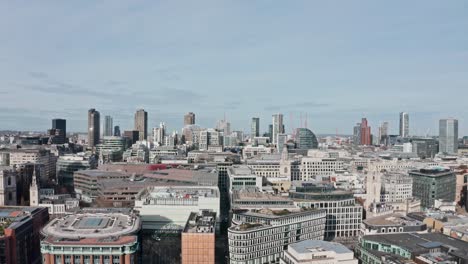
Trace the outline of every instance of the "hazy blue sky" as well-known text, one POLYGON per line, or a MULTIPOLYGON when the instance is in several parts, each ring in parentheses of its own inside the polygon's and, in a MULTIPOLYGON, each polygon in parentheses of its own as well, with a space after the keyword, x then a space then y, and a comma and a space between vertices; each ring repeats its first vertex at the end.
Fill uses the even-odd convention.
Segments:
POLYGON ((133 127, 133 114, 137 108, 145 108, 149 113, 149 124, 151 128, 161 121, 166 121, 171 129, 181 129, 184 112, 195 111, 199 125, 210 127, 225 114, 235 128, 248 130, 251 116, 260 116, 262 130, 266 130, 274 112, 284 112, 288 133, 291 129, 289 115, 294 115, 295 127, 299 126, 299 113, 309 113, 309 128, 319 133, 352 133, 352 126, 366 115, 374 132, 381 121, 390 121, 391 132, 397 132, 398 112, 410 112, 411 133, 424 134, 429 128, 431 134, 437 133, 438 118, 453 117, 460 119, 460 135, 468 134, 467 114, 468 82, 468 1, 374 1, 329 1, 255 1, 249 0, 227 1, 112 1, 0 1, 0 129, 27 129, 44 130, 50 127, 50 119, 56 117, 67 118, 69 131, 86 131, 87 110, 94 106, 103 116, 109 114, 124 130, 133 127))

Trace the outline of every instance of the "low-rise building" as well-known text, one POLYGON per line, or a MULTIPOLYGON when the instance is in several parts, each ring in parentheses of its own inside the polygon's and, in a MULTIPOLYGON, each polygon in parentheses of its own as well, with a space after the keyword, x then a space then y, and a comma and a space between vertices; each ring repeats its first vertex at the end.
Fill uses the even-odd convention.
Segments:
POLYGON ((66 187, 73 188, 74 184, 74 172, 84 170, 94 169, 97 168, 98 161, 95 155, 87 156, 84 152, 79 154, 73 154, 61 156, 59 158, 57 161, 57 171, 56 173, 58 182, 60 186, 64 186, 66 187))
POLYGON ((141 228, 140 218, 129 209, 104 209, 94 209, 84 210, 78 213, 55 219, 51 221, 43 228, 42 233, 44 238, 41 242, 41 251, 44 264, 67 263, 91 263, 95 264, 114 263, 125 264, 140 263, 140 252, 141 248, 138 236, 141 228))
POLYGON ((365 235, 371 234, 390 233, 396 233, 419 232, 423 232, 427 230, 427 226, 421 221, 405 216, 401 214, 390 214, 382 216, 375 217, 364 220, 362 225, 363 227, 362 233, 365 235))
POLYGON ((141 217, 144 229, 161 230, 167 230, 170 232, 178 232, 182 231, 191 213, 203 210, 215 212, 217 221, 218 222, 220 210, 220 198, 219 191, 217 186, 157 186, 146 188, 136 195, 135 208, 139 213, 141 217))
POLYGON ((315 240, 307 240, 296 243, 290 244, 284 252, 284 255, 281 259, 280 263, 283 264, 358 264, 358 260, 354 258, 354 253, 343 245, 338 243, 315 240))

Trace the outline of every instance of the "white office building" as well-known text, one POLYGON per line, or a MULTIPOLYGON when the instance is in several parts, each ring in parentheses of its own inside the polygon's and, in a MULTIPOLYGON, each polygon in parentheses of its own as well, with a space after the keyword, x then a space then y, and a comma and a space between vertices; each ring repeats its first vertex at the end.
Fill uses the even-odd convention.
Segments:
POLYGON ((290 244, 287 250, 284 251, 284 255, 281 259, 280 264, 358 264, 358 260, 354 258, 354 253, 343 245, 338 243, 315 240, 308 240, 290 244))

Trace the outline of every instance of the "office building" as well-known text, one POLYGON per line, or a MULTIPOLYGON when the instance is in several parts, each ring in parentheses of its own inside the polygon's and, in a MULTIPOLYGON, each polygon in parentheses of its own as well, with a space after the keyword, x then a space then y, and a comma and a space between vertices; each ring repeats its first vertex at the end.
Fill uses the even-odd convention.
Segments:
POLYGON ((129 209, 118 209, 98 208, 86 210, 59 218, 55 218, 46 225, 41 232, 44 237, 41 242, 41 251, 43 263, 47 264, 66 263, 90 263, 97 264, 114 263, 125 264, 140 263, 140 252, 141 246, 138 238, 141 227, 140 218, 129 209))
POLYGON ((284 250, 284 254, 279 264, 350 264, 358 264, 358 260, 354 258, 354 253, 343 245, 338 243, 316 240, 307 240, 291 244, 284 250))
POLYGON ((352 192, 338 189, 330 185, 315 184, 310 182, 298 182, 294 181, 289 194, 289 198, 293 199, 296 205, 300 207, 319 209, 326 209, 325 241, 354 239, 358 237, 360 233, 363 214, 362 206, 356 203, 352 192))
POLYGON ((317 149, 318 147, 318 141, 315 135, 310 129, 306 128, 297 128, 295 131, 294 137, 296 142, 296 149, 306 150, 311 149, 317 149))
POLYGON ((424 169, 410 171, 409 174, 413 179, 413 189, 412 187, 413 197, 421 199, 421 206, 425 208, 430 208, 435 206, 435 200, 439 200, 439 199, 452 202, 455 201, 456 179, 454 172, 449 169, 440 167, 433 167, 424 169))
POLYGON ((279 113, 272 116, 272 129, 271 133, 272 143, 276 145, 277 143, 278 145, 278 134, 283 134, 285 133, 284 129, 283 120, 283 114, 282 114, 279 113))
POLYGON ((99 144, 100 134, 100 113, 94 109, 89 109, 88 112, 88 144, 89 148, 93 148, 96 146, 95 145, 99 144))
POLYGON ((427 225, 421 221, 412 218, 403 214, 395 213, 391 213, 375 217, 371 217, 368 215, 366 220, 363 220, 362 229, 364 235, 376 234, 393 233, 425 232, 427 229, 427 225))
POLYGON ((422 159, 430 159, 435 157, 435 156, 439 151, 439 144, 437 140, 433 138, 414 138, 411 140, 413 153, 416 153, 417 156, 422 159))
POLYGON ((84 169, 73 172, 73 182, 74 192, 76 193, 76 197, 83 201, 91 203, 98 197, 102 194, 100 182, 104 180, 118 180, 124 183, 124 179, 128 179, 130 177, 127 173, 119 171, 106 171, 91 169, 84 169))
POLYGON ((16 166, 27 163, 40 164, 44 167, 42 167, 43 170, 40 176, 41 183, 46 184, 49 180, 56 179, 56 166, 57 158, 49 149, 41 148, 30 148, 32 149, 24 148, 19 149, 10 149, 10 166, 16 166))
POLYGON ((208 150, 210 146, 220 146, 222 149, 224 141, 223 138, 223 133, 212 129, 207 129, 209 130, 204 130, 199 132, 199 137, 198 142, 199 150, 208 150))
POLYGON ((260 118, 256 117, 253 117, 251 121, 251 134, 250 136, 252 140, 255 137, 259 137, 260 135, 260 118))
POLYGON ((439 153, 457 154, 458 150, 458 119, 441 119, 439 122, 439 153))
POLYGON ((67 134, 66 127, 66 120, 64 119, 53 119, 52 122, 52 130, 56 130, 55 131, 56 136, 58 136, 57 141, 59 142, 56 144, 61 144, 66 143, 66 132, 67 134))
POLYGON ((389 123, 387 122, 383 122, 379 128, 379 132, 378 143, 380 144, 387 145, 388 141, 389 131, 389 123))
POLYGON ((74 172, 82 170, 93 169, 97 168, 98 162, 95 156, 87 156, 83 154, 71 154, 60 156, 57 162, 57 180, 60 186, 67 187, 71 189, 73 188, 73 184, 74 178, 73 176, 74 172))
POLYGON ((372 143, 371 128, 372 127, 368 126, 368 122, 366 118, 362 118, 360 130, 360 145, 371 145, 372 143))
POLYGON ((452 238, 448 236, 438 233, 402 233, 400 234, 379 234, 363 236, 356 247, 355 252, 361 263, 366 264, 375 263, 373 264, 396 263, 468 263, 468 242, 452 238), (432 262, 428 261, 432 258, 432 262))
POLYGON ((135 113, 134 122, 134 130, 138 131, 138 140, 140 141, 147 140, 148 122, 148 114, 144 109, 140 109, 135 113))
POLYGON ((400 137, 406 138, 404 137, 409 137, 409 117, 408 113, 404 112, 402 112, 400 113, 399 126, 399 133, 400 137))
POLYGON ((112 135, 119 137, 121 136, 120 126, 116 125, 118 126, 114 126, 114 134, 112 135))
POLYGON ((123 137, 128 138, 131 142, 131 144, 129 145, 135 144, 139 139, 139 131, 135 130, 131 130, 129 131, 124 131, 123 137))
POLYGON ((47 208, 39 207, 0 207, 0 263, 5 264, 18 264, 41 263, 40 244, 40 231, 46 224, 49 220, 49 216, 47 208))
POLYGON ((344 165, 343 161, 338 159, 335 157, 331 157, 329 153, 316 150, 312 150, 308 152, 308 156, 302 158, 300 162, 301 179, 304 181, 315 180, 317 176, 330 176, 336 173, 344 170, 344 165))
POLYGON ((158 128, 153 128, 153 141, 155 145, 160 146, 164 145, 164 142, 166 134, 166 126, 164 122, 161 122, 158 128))
POLYGON ((104 129, 103 136, 113 136, 113 119, 112 117, 107 115, 104 120, 104 129))
POLYGON ((168 231, 179 232, 183 230, 191 213, 205 210, 216 213, 216 218, 219 222, 220 204, 220 198, 218 186, 186 186, 159 186, 149 187, 144 189, 138 193, 135 199, 135 210, 139 211, 143 225, 143 229, 160 230, 164 229, 168 231))
POLYGON ((184 116, 184 126, 193 125, 196 123, 195 118, 195 114, 192 112, 190 112, 185 115, 184 116))
POLYGON ((287 144, 288 136, 287 134, 278 134, 277 137, 277 141, 276 148, 277 153, 281 153, 283 150, 283 149, 287 148, 287 144))
POLYGON ((106 136, 101 140, 101 144, 96 145, 96 155, 98 156, 99 162, 103 163, 114 162, 122 161, 123 157, 123 153, 126 149, 127 142, 125 138, 121 137, 113 136, 106 136))
POLYGON ((276 210, 266 209, 246 211, 245 210, 235 211, 232 220, 232 226, 228 229, 229 251, 229 257, 230 263, 235 264, 262 263, 278 263, 284 253, 284 249, 290 244, 306 240, 323 240, 324 236, 325 221, 326 214, 324 210, 318 210, 297 208, 290 210, 276 210))
POLYGON ((230 192, 237 190, 248 190, 246 189, 255 190, 262 190, 262 177, 254 174, 253 170, 247 166, 243 165, 233 165, 227 169, 228 174, 229 178, 229 183, 228 188, 230 192))
POLYGON ((215 264, 215 237, 216 213, 207 211, 201 211, 199 212, 192 212, 189 217, 182 234, 182 249, 181 247, 182 264, 215 264))
POLYGON ((216 126, 216 130, 224 133, 222 134, 224 135, 230 135, 231 133, 231 123, 224 119, 223 120, 219 120, 216 126))

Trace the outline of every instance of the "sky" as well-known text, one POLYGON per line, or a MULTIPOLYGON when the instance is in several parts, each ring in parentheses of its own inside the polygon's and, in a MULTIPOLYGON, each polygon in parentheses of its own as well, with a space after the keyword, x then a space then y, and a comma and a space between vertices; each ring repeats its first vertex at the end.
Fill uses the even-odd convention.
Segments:
POLYGON ((414 135, 437 134, 439 118, 453 117, 459 119, 460 135, 468 135, 467 115, 468 75, 468 0, 439 1, 426 0, 404 1, 347 0, 343 1, 273 1, 269 0, 203 1, 50 1, 0 1, 0 129, 44 130, 51 128, 51 118, 66 118, 68 131, 87 131, 87 109, 96 108, 103 116, 111 115, 122 130, 132 129, 134 112, 141 107, 147 110, 150 128, 166 121, 169 130, 181 130, 184 112, 196 112, 197 125, 212 127, 225 115, 234 129, 249 131, 251 117, 259 116, 262 131, 266 131, 274 113, 283 113, 287 132, 301 125, 300 116, 308 116, 308 127, 317 133, 352 134, 352 127, 366 116, 375 134, 381 121, 390 121, 390 133, 397 133, 399 112, 404 111, 410 114, 410 133, 414 135))

